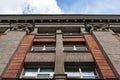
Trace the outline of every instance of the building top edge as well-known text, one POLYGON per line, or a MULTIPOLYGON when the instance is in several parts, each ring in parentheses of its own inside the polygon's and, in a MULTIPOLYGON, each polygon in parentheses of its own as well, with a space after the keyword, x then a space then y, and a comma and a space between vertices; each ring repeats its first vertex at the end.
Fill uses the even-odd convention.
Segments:
POLYGON ((0 14, 0 16, 120 16, 120 14, 0 14))

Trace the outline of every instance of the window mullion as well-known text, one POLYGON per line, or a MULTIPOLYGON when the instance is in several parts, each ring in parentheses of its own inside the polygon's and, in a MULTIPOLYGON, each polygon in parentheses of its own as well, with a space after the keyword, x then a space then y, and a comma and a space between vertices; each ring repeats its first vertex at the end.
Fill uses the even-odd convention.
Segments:
POLYGON ((40 68, 39 66, 38 71, 36 77, 37 79, 37 76, 40 72, 40 68))
POLYGON ((73 49, 73 50, 77 50, 76 46, 74 44, 73 49))
POLYGON ((42 49, 42 50, 46 50, 46 46, 44 45, 42 49))
POLYGON ((22 78, 24 73, 24 67, 21 73, 20 78, 22 78))
POLYGON ((80 76, 80 78, 83 78, 81 68, 79 68, 80 76))
POLYGON ((32 45, 31 51, 35 50, 34 49, 32 45))
POLYGON ((40 66, 38 69, 38 73, 40 73, 40 66))
POLYGON ((98 78, 99 76, 97 71, 95 67, 95 74, 96 72, 95 78, 98 78))

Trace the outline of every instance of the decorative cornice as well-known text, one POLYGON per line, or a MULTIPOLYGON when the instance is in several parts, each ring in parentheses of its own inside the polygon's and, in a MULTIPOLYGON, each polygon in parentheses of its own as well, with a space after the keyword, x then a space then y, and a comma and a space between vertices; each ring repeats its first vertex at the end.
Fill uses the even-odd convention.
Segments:
POLYGON ((33 24, 27 23, 14 23, 12 24, 11 25, 10 31, 11 30, 24 31, 26 31, 28 33, 32 32, 34 28, 33 24))
POLYGON ((105 23, 96 23, 98 24, 94 23, 86 23, 85 26, 87 32, 91 33, 91 31, 109 31, 109 24, 105 23))

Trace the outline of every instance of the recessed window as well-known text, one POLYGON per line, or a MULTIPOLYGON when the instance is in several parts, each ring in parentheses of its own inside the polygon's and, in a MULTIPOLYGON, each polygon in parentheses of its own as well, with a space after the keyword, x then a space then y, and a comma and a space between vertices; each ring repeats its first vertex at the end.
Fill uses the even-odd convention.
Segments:
POLYGON ((28 76, 35 77, 38 71, 38 69, 36 68, 32 68, 34 69, 24 69, 24 70, 23 76, 27 76, 30 77, 28 76))
POLYGON ((64 46, 63 50, 66 51, 77 51, 80 52, 78 51, 83 52, 89 51, 85 45, 64 45, 64 46))
POLYGON ((116 32, 115 31, 116 35, 120 36, 120 32, 116 32))
POLYGON ((33 45, 31 49, 31 51, 33 51, 37 52, 38 50, 38 52, 43 51, 55 51, 55 45, 33 45))
POLYGON ((42 37, 55 37, 55 33, 40 33, 36 34, 36 36, 37 38, 42 37))
POLYGON ((99 78, 98 74, 95 68, 96 67, 90 66, 66 66, 65 69, 65 74, 67 74, 67 77, 70 78, 85 78, 90 79, 91 78, 92 79, 99 78))
POLYGON ((75 36, 79 37, 77 36, 82 37, 82 33, 74 33, 70 32, 72 33, 63 33, 64 37, 77 37, 75 36))
POLYGON ((53 78, 54 72, 54 68, 52 67, 40 67, 38 68, 24 68, 24 69, 21 75, 21 78, 31 78, 44 79, 53 78))

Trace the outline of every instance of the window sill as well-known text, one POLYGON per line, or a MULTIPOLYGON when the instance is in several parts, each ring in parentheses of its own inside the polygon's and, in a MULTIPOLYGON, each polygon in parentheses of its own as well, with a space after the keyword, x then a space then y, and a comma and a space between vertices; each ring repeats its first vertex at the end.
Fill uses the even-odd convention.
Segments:
POLYGON ((87 51, 75 50, 64 50, 64 52, 84 52, 82 53, 91 52, 89 50, 87 51))
POLYGON ((49 53, 50 52, 55 52, 55 50, 43 50, 41 51, 28 51, 28 53, 40 53, 43 52, 41 53, 45 52, 49 53))

